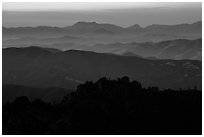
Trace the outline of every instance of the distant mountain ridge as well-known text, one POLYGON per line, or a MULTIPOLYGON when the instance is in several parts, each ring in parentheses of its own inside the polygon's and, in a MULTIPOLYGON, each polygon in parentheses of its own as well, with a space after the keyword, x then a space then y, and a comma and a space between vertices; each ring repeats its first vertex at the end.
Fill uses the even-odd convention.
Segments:
POLYGON ((80 21, 82 22, 78 22, 70 26, 64 27, 43 26, 31 27, 7 27, 3 26, 2 28, 5 29, 33 29, 37 28, 38 29, 44 29, 42 28, 47 29, 54 30, 60 28, 67 28, 67 29, 71 27, 75 27, 78 28, 83 27, 81 28, 89 26, 93 28, 94 27, 98 27, 102 26, 111 28, 111 27, 120 29, 123 28, 129 28, 133 27, 140 28, 145 28, 143 29, 148 28, 148 29, 150 28, 161 27, 165 28, 163 27, 173 27, 184 26, 182 27, 187 26, 191 26, 191 25, 199 27, 202 25, 202 21, 198 21, 190 24, 187 23, 170 25, 154 24, 146 26, 147 27, 142 27, 138 24, 134 24, 128 27, 123 27, 111 24, 105 23, 101 24, 103 23, 90 22, 80 21))
POLYGON ((134 25, 126 28, 111 24, 101 24, 94 22, 79 22, 71 26, 65 27, 60 28, 60 27, 39 26, 37 27, 22 27, 10 28, 2 27, 3 36, 4 35, 11 35, 17 33, 21 34, 26 33, 33 33, 33 34, 42 32, 40 33, 50 34, 48 33, 55 34, 61 34, 72 33, 76 34, 85 33, 92 33, 97 30, 104 29, 111 32, 123 34, 134 33, 138 33, 138 29, 140 33, 153 33, 176 34, 179 32, 180 34, 189 33, 197 34, 198 32, 198 34, 202 33, 202 23, 203 22, 199 21, 191 24, 167 25, 151 25, 143 28, 141 27, 137 24, 134 25), (131 28, 131 32, 130 30, 131 28))

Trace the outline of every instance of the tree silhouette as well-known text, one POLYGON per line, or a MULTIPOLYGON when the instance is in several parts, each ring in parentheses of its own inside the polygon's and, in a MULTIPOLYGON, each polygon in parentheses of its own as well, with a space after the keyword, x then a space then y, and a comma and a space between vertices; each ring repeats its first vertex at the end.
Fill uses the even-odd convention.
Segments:
POLYGON ((138 134, 202 134, 202 93, 195 88, 184 90, 183 89, 177 90, 168 89, 164 90, 160 90, 156 87, 143 88, 139 82, 135 81, 130 81, 128 77, 123 77, 116 80, 108 79, 104 77, 95 82, 89 81, 79 85, 76 91, 69 94, 58 104, 46 103, 39 99, 29 101, 27 97, 18 97, 13 103, 7 103, 3 105, 3 134, 75 134, 98 134, 100 135, 105 134, 138 134))

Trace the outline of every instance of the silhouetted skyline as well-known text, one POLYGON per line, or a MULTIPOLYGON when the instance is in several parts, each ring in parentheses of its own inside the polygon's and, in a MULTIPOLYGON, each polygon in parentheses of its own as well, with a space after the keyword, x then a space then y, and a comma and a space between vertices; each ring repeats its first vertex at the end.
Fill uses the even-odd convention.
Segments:
POLYGON ((187 23, 191 23, 202 20, 202 2, 190 3, 183 3, 162 2, 150 3, 152 2, 144 3, 139 2, 131 3, 101 3, 103 2, 97 3, 78 3, 49 3, 45 2, 41 3, 37 2, 33 3, 20 2, 16 3, 3 3, 3 26, 9 27, 30 26, 56 26, 60 27, 69 26, 79 21, 87 21, 89 22, 94 21, 100 23, 106 23, 115 24, 120 26, 125 27, 135 24, 138 24, 144 27, 145 26, 153 24, 164 24, 169 25, 187 23))

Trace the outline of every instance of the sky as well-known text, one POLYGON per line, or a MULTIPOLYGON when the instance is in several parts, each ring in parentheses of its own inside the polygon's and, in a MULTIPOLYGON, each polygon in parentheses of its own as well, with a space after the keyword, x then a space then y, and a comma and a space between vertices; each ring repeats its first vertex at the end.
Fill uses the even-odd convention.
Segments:
POLYGON ((143 3, 139 2, 109 2, 105 3, 101 2, 96 2, 92 3, 86 2, 79 2, 75 3, 67 2, 20 2, 4 2, 2 6, 2 20, 3 26, 10 27, 38 26, 51 26, 64 27, 72 25, 80 21, 94 22, 101 23, 108 23, 118 25, 123 27, 127 27, 136 24, 138 24, 143 27, 154 24, 164 24, 169 25, 187 23, 192 23, 202 20, 202 3, 200 2, 195 3, 183 2, 174 2, 176 3, 166 2, 163 3, 159 2, 147 2, 143 3))

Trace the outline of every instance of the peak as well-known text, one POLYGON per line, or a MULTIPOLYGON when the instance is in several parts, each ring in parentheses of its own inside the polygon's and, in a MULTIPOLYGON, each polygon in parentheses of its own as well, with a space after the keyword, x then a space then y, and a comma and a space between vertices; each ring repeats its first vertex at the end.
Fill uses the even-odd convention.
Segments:
POLYGON ((143 28, 138 24, 135 24, 129 27, 130 28, 139 29, 143 28))
POLYGON ((74 56, 80 56, 78 57, 87 56, 91 56, 96 53, 92 51, 85 51, 81 50, 69 49, 71 50, 67 50, 63 52, 61 52, 62 57, 63 56, 71 56, 69 55, 74 56))
POLYGON ((98 23, 94 22, 76 22, 78 23, 74 24, 74 26, 79 25, 96 25, 98 23))

